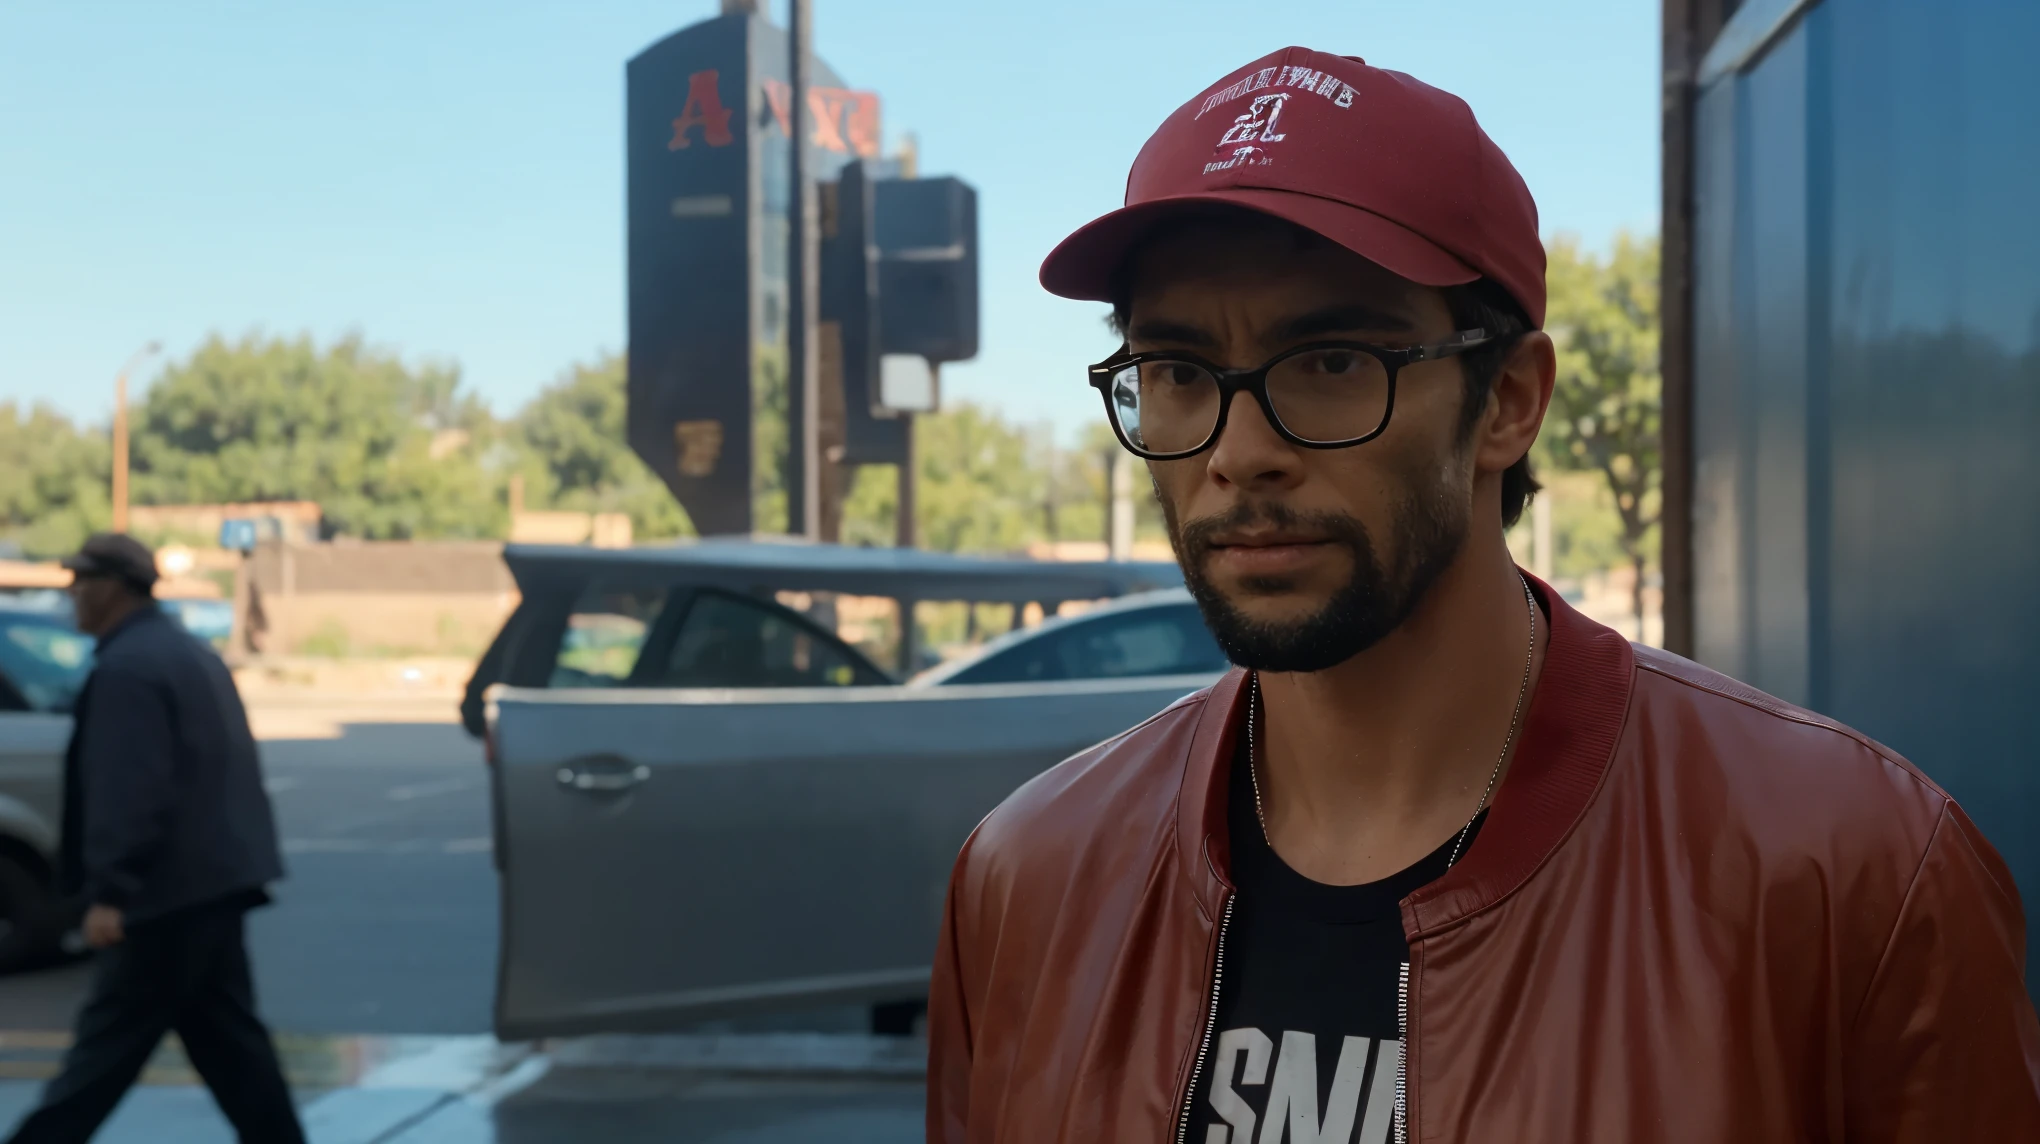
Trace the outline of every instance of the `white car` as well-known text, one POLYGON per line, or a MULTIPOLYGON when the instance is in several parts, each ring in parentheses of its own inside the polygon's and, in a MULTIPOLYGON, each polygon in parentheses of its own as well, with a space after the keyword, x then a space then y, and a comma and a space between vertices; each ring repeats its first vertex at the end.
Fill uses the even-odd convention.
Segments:
POLYGON ((54 888, 61 820, 63 758, 72 727, 70 712, 91 665, 92 639, 78 632, 63 613, 0 606, 0 973, 36 964, 56 953, 69 920, 54 888))
POLYGON ((920 673, 907 686, 917 687, 1207 674, 1223 673, 1229 666, 1187 589, 1177 588, 1127 595, 1072 617, 1056 617, 1032 628, 1019 629, 995 639, 973 653, 920 673))

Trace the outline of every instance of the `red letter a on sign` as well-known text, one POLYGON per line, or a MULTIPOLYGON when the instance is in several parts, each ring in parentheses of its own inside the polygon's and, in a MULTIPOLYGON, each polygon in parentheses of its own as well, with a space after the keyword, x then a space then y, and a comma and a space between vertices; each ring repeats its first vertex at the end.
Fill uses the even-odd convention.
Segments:
POLYGON ((733 141, 729 126, 731 113, 718 98, 718 70, 707 70, 691 73, 687 101, 679 117, 673 119, 673 136, 669 143, 669 150, 683 149, 690 145, 689 132, 697 126, 704 128, 704 138, 711 147, 727 146, 733 141))

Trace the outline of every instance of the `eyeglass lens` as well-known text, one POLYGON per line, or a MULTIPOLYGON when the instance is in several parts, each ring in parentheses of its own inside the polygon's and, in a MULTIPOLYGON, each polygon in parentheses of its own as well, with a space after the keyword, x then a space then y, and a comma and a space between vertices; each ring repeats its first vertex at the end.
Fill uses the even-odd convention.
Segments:
MULTIPOLYGON (((1386 367, 1375 357, 1355 350, 1324 348, 1284 358, 1269 371, 1266 384, 1270 402, 1284 428, 1306 441, 1327 443, 1352 440, 1373 434, 1383 423, 1389 406, 1389 379, 1386 367)), ((1112 376, 1111 408, 1127 438, 1139 449, 1160 454, 1186 452, 1204 445, 1218 423, 1221 403, 1219 382, 1207 368, 1186 360, 1160 359, 1124 366, 1112 376)))

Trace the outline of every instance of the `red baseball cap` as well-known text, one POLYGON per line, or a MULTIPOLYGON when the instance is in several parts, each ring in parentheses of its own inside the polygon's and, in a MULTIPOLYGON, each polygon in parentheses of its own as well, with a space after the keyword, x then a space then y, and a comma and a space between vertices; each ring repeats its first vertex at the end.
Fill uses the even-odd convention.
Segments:
POLYGON ((1159 219, 1193 204, 1226 203, 1272 215, 1313 231, 1414 282, 1443 288, 1487 277, 1505 288, 1539 327, 1545 312, 1545 255, 1534 201, 1517 170, 1482 129, 1465 101, 1404 74, 1368 66, 1360 59, 1289 47, 1245 65, 1176 110, 1143 146, 1129 174, 1124 207, 1079 228, 1049 253, 1039 278, 1050 293, 1079 300, 1110 301, 1114 277, 1134 243, 1159 219))

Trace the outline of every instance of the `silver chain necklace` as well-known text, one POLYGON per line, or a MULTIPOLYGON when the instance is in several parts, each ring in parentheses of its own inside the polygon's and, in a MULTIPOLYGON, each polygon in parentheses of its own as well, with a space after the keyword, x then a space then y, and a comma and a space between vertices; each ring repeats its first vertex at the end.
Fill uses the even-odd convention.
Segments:
MULTIPOLYGON (((1457 835, 1447 868, 1456 864, 1475 821, 1488 806, 1518 731, 1529 684, 1537 639, 1537 608, 1528 583, 1519 576, 1524 592, 1529 615, 1530 636, 1523 676, 1515 702, 1509 731, 1479 803, 1457 835)), ((1260 693, 1258 673, 1251 675, 1247 727, 1250 780, 1254 795, 1256 816, 1264 838, 1272 850, 1272 840, 1269 836, 1258 777, 1259 757, 1256 741, 1256 730, 1259 719, 1260 693)))

